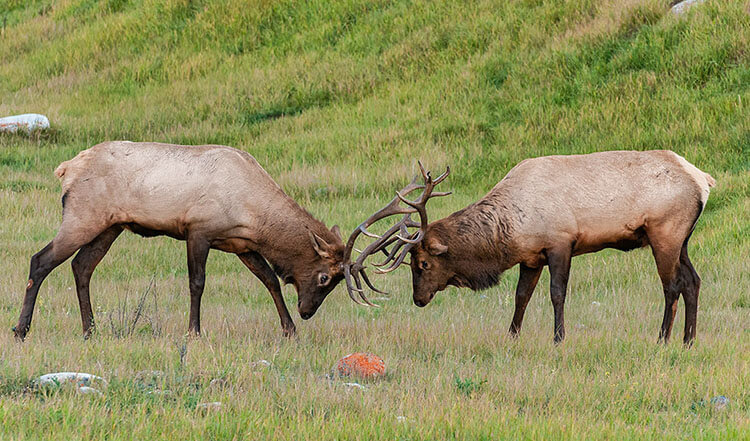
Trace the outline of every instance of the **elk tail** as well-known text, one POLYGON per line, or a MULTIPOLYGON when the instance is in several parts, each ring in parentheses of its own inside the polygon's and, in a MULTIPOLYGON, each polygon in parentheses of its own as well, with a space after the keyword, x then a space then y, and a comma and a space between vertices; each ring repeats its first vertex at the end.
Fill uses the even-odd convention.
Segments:
POLYGON ((705 177, 709 187, 715 187, 716 185, 716 180, 709 174, 704 172, 705 177))
POLYGON ((59 179, 62 179, 65 174, 68 167, 70 161, 64 161, 56 168, 54 172, 55 176, 59 179))

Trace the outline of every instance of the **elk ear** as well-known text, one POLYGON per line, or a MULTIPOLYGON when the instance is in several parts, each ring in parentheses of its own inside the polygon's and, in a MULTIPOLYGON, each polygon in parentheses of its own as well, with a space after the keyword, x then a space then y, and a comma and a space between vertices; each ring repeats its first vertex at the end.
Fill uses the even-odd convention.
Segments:
POLYGON ((343 241, 341 234, 340 229, 338 225, 334 225, 331 229, 331 232, 343 241))
POLYGON ((327 251, 331 246, 323 239, 315 233, 309 232, 310 239, 314 249, 320 257, 325 259, 331 256, 329 252, 327 251))
POLYGON ((427 242, 427 249, 430 254, 435 256, 440 255, 448 251, 448 247, 440 242, 436 239, 433 238, 427 242))

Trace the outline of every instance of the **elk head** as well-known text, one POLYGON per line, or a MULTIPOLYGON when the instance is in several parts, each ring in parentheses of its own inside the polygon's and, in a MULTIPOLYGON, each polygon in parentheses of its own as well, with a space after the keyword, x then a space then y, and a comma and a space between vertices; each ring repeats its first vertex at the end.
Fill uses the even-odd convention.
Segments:
POLYGON ((297 289, 298 295, 298 311, 301 317, 306 320, 313 316, 326 297, 338 284, 344 277, 342 266, 344 245, 340 233, 339 227, 335 224, 331 229, 331 235, 326 234, 327 238, 308 230, 309 239, 315 252, 315 258, 304 265, 297 265, 304 274, 289 277, 284 281, 293 283, 297 289))
POLYGON ((383 262, 376 264, 376 272, 381 274, 393 271, 403 263, 407 255, 411 254, 410 264, 412 272, 413 296, 415 304, 421 307, 426 305, 434 296, 436 292, 444 289, 455 275, 450 269, 449 262, 446 258, 447 248, 431 231, 426 212, 426 204, 430 197, 448 196, 451 192, 434 192, 435 186, 444 180, 450 172, 449 166, 444 173, 434 180, 418 161, 424 184, 416 184, 416 178, 402 190, 396 192, 396 198, 361 224, 350 237, 345 254, 345 259, 349 258, 354 241, 359 233, 377 239, 363 250, 356 261, 351 265, 349 274, 345 273, 350 296, 354 299, 352 291, 356 291, 369 304, 363 295, 361 284, 355 274, 356 287, 351 286, 351 274, 358 270, 370 288, 378 292, 369 282, 364 272, 363 262, 369 255, 382 251, 387 256, 383 262), (366 228, 378 220, 396 214, 403 214, 402 219, 380 236, 369 232, 366 228), (407 194, 418 189, 423 190, 420 196, 413 201, 406 198, 407 194), (413 221, 410 216, 415 213, 419 215, 420 223, 413 221), (408 228, 419 228, 411 234, 408 228), (400 206, 400 202, 405 203, 407 207, 400 206), (386 248, 392 244, 390 251, 386 248))

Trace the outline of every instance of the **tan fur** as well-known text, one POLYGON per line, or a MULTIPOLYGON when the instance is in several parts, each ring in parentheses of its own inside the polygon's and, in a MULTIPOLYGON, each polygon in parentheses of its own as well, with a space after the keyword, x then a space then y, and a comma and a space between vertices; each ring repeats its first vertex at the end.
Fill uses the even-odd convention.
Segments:
POLYGON ((28 330, 39 285, 51 270, 77 252, 72 264, 80 303, 84 333, 88 336, 93 322, 89 299, 88 278, 123 228, 145 236, 164 235, 187 241, 191 299, 190 331, 200 333, 200 301, 205 279, 205 264, 209 249, 216 249, 235 254, 265 284, 274 300, 285 335, 292 335, 296 329, 284 303, 277 277, 295 286, 299 295, 298 310, 304 319, 311 317, 325 298, 343 277, 344 246, 337 228, 329 229, 288 197, 250 154, 228 147, 214 145, 194 146, 116 141, 97 145, 60 164, 54 171, 62 186, 63 219, 57 235, 49 245, 32 257, 30 278, 16 336, 23 339, 28 330))
MULTIPOLYGON (((412 249, 412 269, 415 304, 423 306, 448 285, 481 289, 494 285, 500 273, 520 263, 527 276, 519 284, 519 292, 533 291, 541 266, 557 267, 552 301, 556 303, 556 320, 561 319, 556 341, 564 336, 561 307, 567 283, 567 268, 571 257, 607 248, 630 249, 651 245, 659 273, 669 298, 681 289, 689 293, 690 302, 696 301, 700 281, 687 256, 687 241, 715 183, 714 179, 671 151, 611 151, 584 155, 550 156, 524 160, 515 167, 482 199, 448 217, 429 224, 422 243, 412 249)), ((694 336, 694 309, 690 303, 691 330, 686 332, 686 342, 694 336)), ((671 325, 663 328, 663 337, 668 338, 671 325)), ((525 304, 521 303, 516 315, 522 317, 525 304)), ((514 319, 514 325, 520 327, 520 319, 514 319)))

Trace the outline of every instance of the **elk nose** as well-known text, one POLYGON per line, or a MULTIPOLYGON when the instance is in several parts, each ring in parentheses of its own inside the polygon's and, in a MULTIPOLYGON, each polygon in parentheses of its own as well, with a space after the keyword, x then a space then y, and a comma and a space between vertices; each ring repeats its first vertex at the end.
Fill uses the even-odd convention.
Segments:
POLYGON ((415 305, 419 307, 422 307, 426 306, 427 303, 423 302, 422 300, 418 299, 415 298, 414 301, 415 305))

